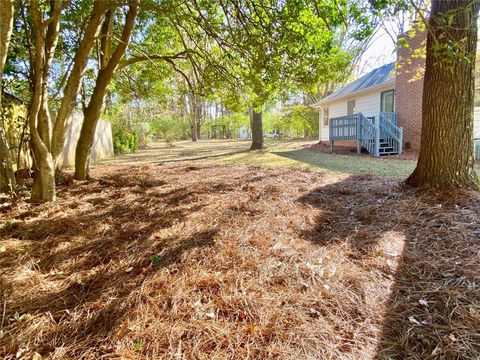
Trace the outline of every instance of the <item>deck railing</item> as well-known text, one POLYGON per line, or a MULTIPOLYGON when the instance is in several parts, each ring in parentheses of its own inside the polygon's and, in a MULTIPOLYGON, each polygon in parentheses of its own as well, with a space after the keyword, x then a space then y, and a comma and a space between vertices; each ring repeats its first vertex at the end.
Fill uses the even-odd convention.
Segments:
POLYGON ((329 124, 329 133, 330 139, 337 140, 356 140, 359 134, 357 134, 358 130, 357 127, 359 116, 360 114, 352 114, 354 115, 340 116, 342 117, 331 118, 329 124))

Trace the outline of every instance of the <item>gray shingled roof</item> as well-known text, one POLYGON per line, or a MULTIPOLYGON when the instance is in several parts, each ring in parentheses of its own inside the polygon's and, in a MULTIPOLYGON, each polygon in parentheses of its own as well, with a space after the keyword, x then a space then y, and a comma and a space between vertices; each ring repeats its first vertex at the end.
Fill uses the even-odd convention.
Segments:
POLYGON ((392 81, 395 77, 395 62, 380 67, 373 70, 369 73, 350 83, 331 94, 326 97, 319 102, 322 103, 354 93, 376 86, 392 81))

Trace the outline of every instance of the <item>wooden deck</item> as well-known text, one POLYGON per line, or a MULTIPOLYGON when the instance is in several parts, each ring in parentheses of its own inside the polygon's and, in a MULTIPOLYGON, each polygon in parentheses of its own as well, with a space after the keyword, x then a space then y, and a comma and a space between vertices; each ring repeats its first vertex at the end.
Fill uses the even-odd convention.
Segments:
POLYGON ((357 141, 357 152, 360 153, 362 148, 366 150, 374 156, 389 155, 396 155, 401 154, 403 141, 403 128, 397 126, 397 113, 386 113, 380 112, 377 118, 372 118, 366 117, 361 113, 332 118, 329 121, 329 137, 333 150, 335 141, 353 140, 357 141))

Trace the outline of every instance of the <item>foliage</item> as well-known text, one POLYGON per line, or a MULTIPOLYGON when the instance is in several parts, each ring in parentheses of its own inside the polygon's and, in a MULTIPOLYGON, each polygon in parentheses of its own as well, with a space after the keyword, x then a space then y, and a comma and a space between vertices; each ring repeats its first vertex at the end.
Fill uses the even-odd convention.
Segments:
POLYGON ((249 115, 245 112, 235 112, 230 114, 222 116, 216 119, 209 120, 204 124, 210 128, 215 125, 224 125, 228 134, 232 135, 230 137, 234 138, 240 129, 245 128, 249 129, 250 125, 250 120, 249 115))
POLYGON ((151 134, 156 137, 167 140, 167 139, 178 140, 184 140, 188 139, 190 130, 189 120, 183 117, 174 116, 167 114, 163 114, 165 115, 157 116, 150 120, 151 134))
POLYGON ((0 116, 0 126, 3 126, 10 153, 11 158, 14 163, 13 166, 14 170, 18 170, 21 168, 28 167, 31 161, 28 147, 29 135, 28 130, 26 127, 26 118, 27 106, 8 94, 3 94, 2 99, 2 112, 0 116), (19 151, 19 147, 21 147, 20 153, 19 151))
POLYGON ((130 153, 135 153, 138 148, 138 138, 136 132, 125 127, 117 124, 113 126, 113 138, 114 152, 117 156, 119 154, 130 153))
POLYGON ((174 147, 175 146, 174 143, 175 138, 173 137, 171 133, 166 133, 164 136, 164 140, 166 144, 170 147, 174 147))
POLYGON ((318 135, 318 113, 312 108, 303 104, 285 105, 278 110, 265 113, 264 116, 264 126, 266 132, 274 132, 279 133, 283 137, 297 138, 314 137, 318 135))

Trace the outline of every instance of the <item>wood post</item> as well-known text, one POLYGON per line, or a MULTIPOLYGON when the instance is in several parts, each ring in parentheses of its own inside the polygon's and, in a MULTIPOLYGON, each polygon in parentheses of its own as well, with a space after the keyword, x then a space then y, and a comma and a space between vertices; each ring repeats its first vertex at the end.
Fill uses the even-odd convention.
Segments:
POLYGON ((356 117, 356 129, 357 147, 357 154, 360 154, 361 152, 361 117, 362 116, 358 115, 356 117))
POLYGON ((379 150, 380 148, 380 131, 379 122, 376 122, 375 125, 375 150, 374 148, 375 156, 377 156, 377 158, 380 154, 379 150))

